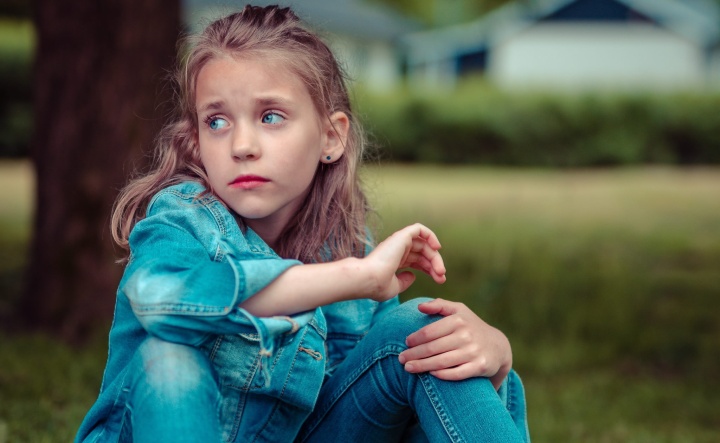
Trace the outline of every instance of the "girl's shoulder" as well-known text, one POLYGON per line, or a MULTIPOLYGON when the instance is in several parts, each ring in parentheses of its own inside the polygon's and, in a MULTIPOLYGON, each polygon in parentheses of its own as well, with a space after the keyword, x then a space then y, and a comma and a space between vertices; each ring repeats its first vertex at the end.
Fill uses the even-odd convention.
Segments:
POLYGON ((148 215, 163 209, 186 209, 189 207, 196 207, 199 209, 221 210, 227 213, 227 209, 224 204, 200 183, 195 181, 186 181, 168 186, 157 192, 150 200, 147 211, 148 215))
POLYGON ((174 238, 176 244, 199 242, 214 261, 221 261, 229 254, 244 257, 248 255, 261 256, 265 258, 274 258, 278 257, 256 234, 247 229, 241 228, 234 214, 213 194, 200 183, 192 180, 171 185, 158 191, 151 199, 146 212, 146 216, 134 226, 129 239, 131 252, 143 239, 160 237, 167 238, 174 238))
POLYGON ((146 214, 146 218, 171 217, 178 222, 185 221, 182 225, 188 224, 196 228, 213 228, 220 230, 223 235, 237 226, 233 216, 223 203, 204 187, 201 183, 193 181, 185 181, 163 188, 154 195, 149 203, 146 214))
POLYGON ((149 204, 149 208, 152 208, 158 201, 168 203, 177 202, 175 203, 188 202, 197 202, 202 204, 203 196, 206 195, 216 200, 201 183, 194 181, 186 181, 168 186, 155 193, 151 199, 149 204))

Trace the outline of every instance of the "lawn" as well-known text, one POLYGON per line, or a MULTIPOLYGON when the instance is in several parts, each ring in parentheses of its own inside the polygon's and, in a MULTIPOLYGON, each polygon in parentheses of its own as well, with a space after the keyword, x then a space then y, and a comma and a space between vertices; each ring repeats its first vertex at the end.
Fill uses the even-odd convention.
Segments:
MULTIPOLYGON (((513 342, 515 365, 523 377, 528 395, 531 434, 535 442, 577 441, 590 442, 720 442, 720 381, 720 327, 717 320, 720 299, 720 169, 645 168, 571 171, 392 165, 370 167, 365 173, 366 186, 379 214, 378 238, 416 220, 433 228, 439 234, 448 271, 448 283, 438 287, 422 276, 404 297, 424 295, 445 297, 465 302, 489 322, 502 328, 513 342)), ((99 337, 84 349, 71 349, 46 336, 0 336, 0 442, 68 442, 97 392, 106 355, 105 337, 99 337)), ((19 290, 29 229, 33 174, 26 162, 0 162, 0 313, 8 311, 19 290)))

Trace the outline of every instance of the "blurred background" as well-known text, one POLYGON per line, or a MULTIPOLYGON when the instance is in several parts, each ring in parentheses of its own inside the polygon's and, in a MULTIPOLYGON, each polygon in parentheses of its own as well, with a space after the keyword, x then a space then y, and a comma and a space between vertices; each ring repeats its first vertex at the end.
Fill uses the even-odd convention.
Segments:
MULTIPOLYGON (((304 0, 287 2, 330 42, 349 74, 356 110, 374 142, 363 177, 376 210, 380 236, 419 220, 439 233, 448 270, 448 283, 439 287, 422 278, 402 297, 438 296, 464 302, 508 335, 514 347, 514 365, 526 381, 531 436, 535 442, 720 442, 720 71, 720 0, 304 0)), ((242 7, 243 2, 196 0, 112 0, 102 1, 3 0, 0 6, 0 442, 69 442, 98 391, 105 361, 116 286, 122 269, 108 231, 111 203, 131 173, 147 167, 153 136, 169 111, 165 103, 172 91, 163 80, 173 66, 178 35, 198 31, 213 18, 242 7)))

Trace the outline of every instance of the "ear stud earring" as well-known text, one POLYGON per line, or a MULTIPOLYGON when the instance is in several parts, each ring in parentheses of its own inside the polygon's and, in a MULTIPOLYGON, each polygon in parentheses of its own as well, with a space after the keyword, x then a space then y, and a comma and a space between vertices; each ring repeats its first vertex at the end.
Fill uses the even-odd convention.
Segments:
POLYGON ((328 160, 331 160, 331 156, 327 156, 326 159, 326 160, 330 161, 328 160))

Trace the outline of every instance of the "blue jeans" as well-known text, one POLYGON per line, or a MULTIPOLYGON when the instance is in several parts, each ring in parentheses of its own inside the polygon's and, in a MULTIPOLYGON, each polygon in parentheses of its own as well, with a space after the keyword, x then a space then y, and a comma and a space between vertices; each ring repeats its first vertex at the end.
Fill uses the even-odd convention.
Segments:
POLYGON ((398 355, 406 348, 405 337, 441 317, 426 315, 418 311, 417 305, 424 300, 417 299, 405 303, 389 312, 370 331, 324 384, 314 410, 306 421, 297 440, 312 442, 334 441, 337 436, 342 436, 342 441, 405 441, 456 442, 471 441, 494 442, 529 442, 524 391, 521 381, 515 372, 511 372, 498 393, 487 378, 474 378, 461 381, 444 381, 426 373, 417 375, 406 372, 398 360, 398 355))
MULTIPOLYGON (((405 337, 441 317, 421 314, 416 307, 423 300, 413 300, 398 307, 386 314, 357 345, 324 383, 314 409, 296 437, 296 441, 320 441, 441 442, 480 441, 495 442, 528 442, 524 391, 518 376, 513 371, 497 393, 487 378, 474 378, 456 382, 440 380, 428 374, 410 374, 405 371, 397 357, 405 348, 405 337)), ((167 342, 150 337, 141 346, 131 363, 134 367, 129 373, 132 379, 125 391, 125 415, 123 419, 120 441, 146 442, 220 442, 222 433, 219 421, 220 395, 216 375, 206 353, 199 348, 167 342)), ((238 440, 243 441, 243 429, 238 434, 238 440)))

